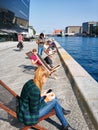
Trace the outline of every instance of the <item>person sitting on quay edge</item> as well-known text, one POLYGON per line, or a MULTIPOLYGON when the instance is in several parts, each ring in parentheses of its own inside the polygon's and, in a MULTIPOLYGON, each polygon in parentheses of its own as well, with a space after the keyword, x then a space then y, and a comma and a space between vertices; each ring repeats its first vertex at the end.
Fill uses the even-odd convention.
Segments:
POLYGON ((44 52, 48 55, 50 54, 48 53, 55 54, 56 51, 57 53, 56 49, 56 45, 54 48, 54 44, 51 43, 54 43, 50 40, 49 40, 45 42, 44 47, 44 52))
POLYGON ((52 39, 50 43, 50 46, 49 46, 52 50, 56 51, 56 45, 54 39, 52 39))
POLYGON ((38 119, 47 114, 52 110, 54 109, 57 117, 61 123, 62 125, 62 126, 61 130, 75 130, 69 124, 64 116, 63 109, 54 93, 52 92, 51 92, 47 94, 47 92, 41 95, 43 87, 43 86, 46 82, 49 75, 48 71, 42 66, 39 66, 37 70, 35 72, 34 79, 31 79, 25 83, 22 89, 19 102, 19 107, 17 111, 17 116, 20 122, 24 123, 26 125, 33 125, 37 123, 38 121, 38 119))

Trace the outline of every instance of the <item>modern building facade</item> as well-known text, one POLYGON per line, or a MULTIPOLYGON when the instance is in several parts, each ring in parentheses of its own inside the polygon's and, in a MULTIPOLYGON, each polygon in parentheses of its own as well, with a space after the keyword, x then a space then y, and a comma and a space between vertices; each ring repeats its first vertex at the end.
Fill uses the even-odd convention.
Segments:
POLYGON ((0 3, 0 30, 3 31, 3 29, 6 33, 9 29, 17 32, 18 32, 22 30, 22 29, 26 31, 27 28, 29 24, 29 10, 30 0, 1 0, 0 3))
POLYGON ((72 35, 81 34, 81 26, 69 26, 65 28, 65 35, 72 35))
POLYGON ((82 25, 82 33, 86 35, 93 35, 94 33, 95 26, 96 27, 98 27, 98 22, 84 22, 82 25))

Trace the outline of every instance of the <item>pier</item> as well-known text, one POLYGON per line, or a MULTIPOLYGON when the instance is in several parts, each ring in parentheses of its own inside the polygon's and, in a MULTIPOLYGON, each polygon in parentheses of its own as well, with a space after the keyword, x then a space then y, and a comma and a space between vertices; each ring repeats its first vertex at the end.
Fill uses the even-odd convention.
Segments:
MULTIPOLYGON (((57 70, 56 75, 57 79, 52 78, 54 77, 49 77, 49 78, 46 84, 43 88, 43 90, 47 90, 47 89, 51 88, 58 98, 62 106, 66 109, 67 109, 71 110, 71 114, 67 115, 66 116, 67 119, 71 126, 77 130, 97 130, 98 126, 98 83, 80 66, 56 41, 57 49, 57 54, 54 55, 53 61, 55 65, 59 64, 61 65, 60 69, 57 70)), ((35 42, 24 42, 24 49, 21 51, 18 50, 16 46, 17 46, 17 42, 11 42, 13 41, 9 42, 4 42, 0 43, 0 79, 6 83, 12 89, 18 94, 20 95, 21 90, 23 86, 26 81, 33 78, 34 74, 34 69, 32 65, 30 60, 27 57, 25 53, 33 49, 33 48, 37 48, 37 46, 35 42)), ((19 123, 18 120, 13 118, 1 109, 0 110, 0 130, 6 130, 4 129, 11 130, 19 130, 22 128, 23 124, 19 123)), ((47 120, 41 122, 40 124, 50 130, 60 130, 61 125, 59 121, 55 115, 47 120)))

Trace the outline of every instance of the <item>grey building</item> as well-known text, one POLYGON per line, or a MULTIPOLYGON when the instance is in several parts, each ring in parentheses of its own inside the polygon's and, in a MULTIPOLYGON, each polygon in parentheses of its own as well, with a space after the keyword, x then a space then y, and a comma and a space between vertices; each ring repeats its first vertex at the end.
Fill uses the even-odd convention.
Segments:
POLYGON ((81 34, 81 26, 69 26, 65 28, 65 35, 72 35, 81 34))

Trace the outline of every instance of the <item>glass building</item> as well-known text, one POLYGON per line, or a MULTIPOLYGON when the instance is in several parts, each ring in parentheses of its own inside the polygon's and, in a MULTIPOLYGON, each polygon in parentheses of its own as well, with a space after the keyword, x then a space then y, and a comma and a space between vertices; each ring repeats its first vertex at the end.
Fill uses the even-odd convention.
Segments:
POLYGON ((9 32, 9 29, 11 33, 15 32, 17 33, 19 32, 23 30, 23 31, 27 31, 27 27, 29 26, 29 10, 30 0, 0 0, 0 31, 9 32))
POLYGON ((96 22, 93 21, 91 22, 86 22, 82 24, 83 33, 82 31, 83 34, 88 35, 90 36, 95 35, 95 30, 97 26, 98 28, 98 22, 94 21, 96 22))

